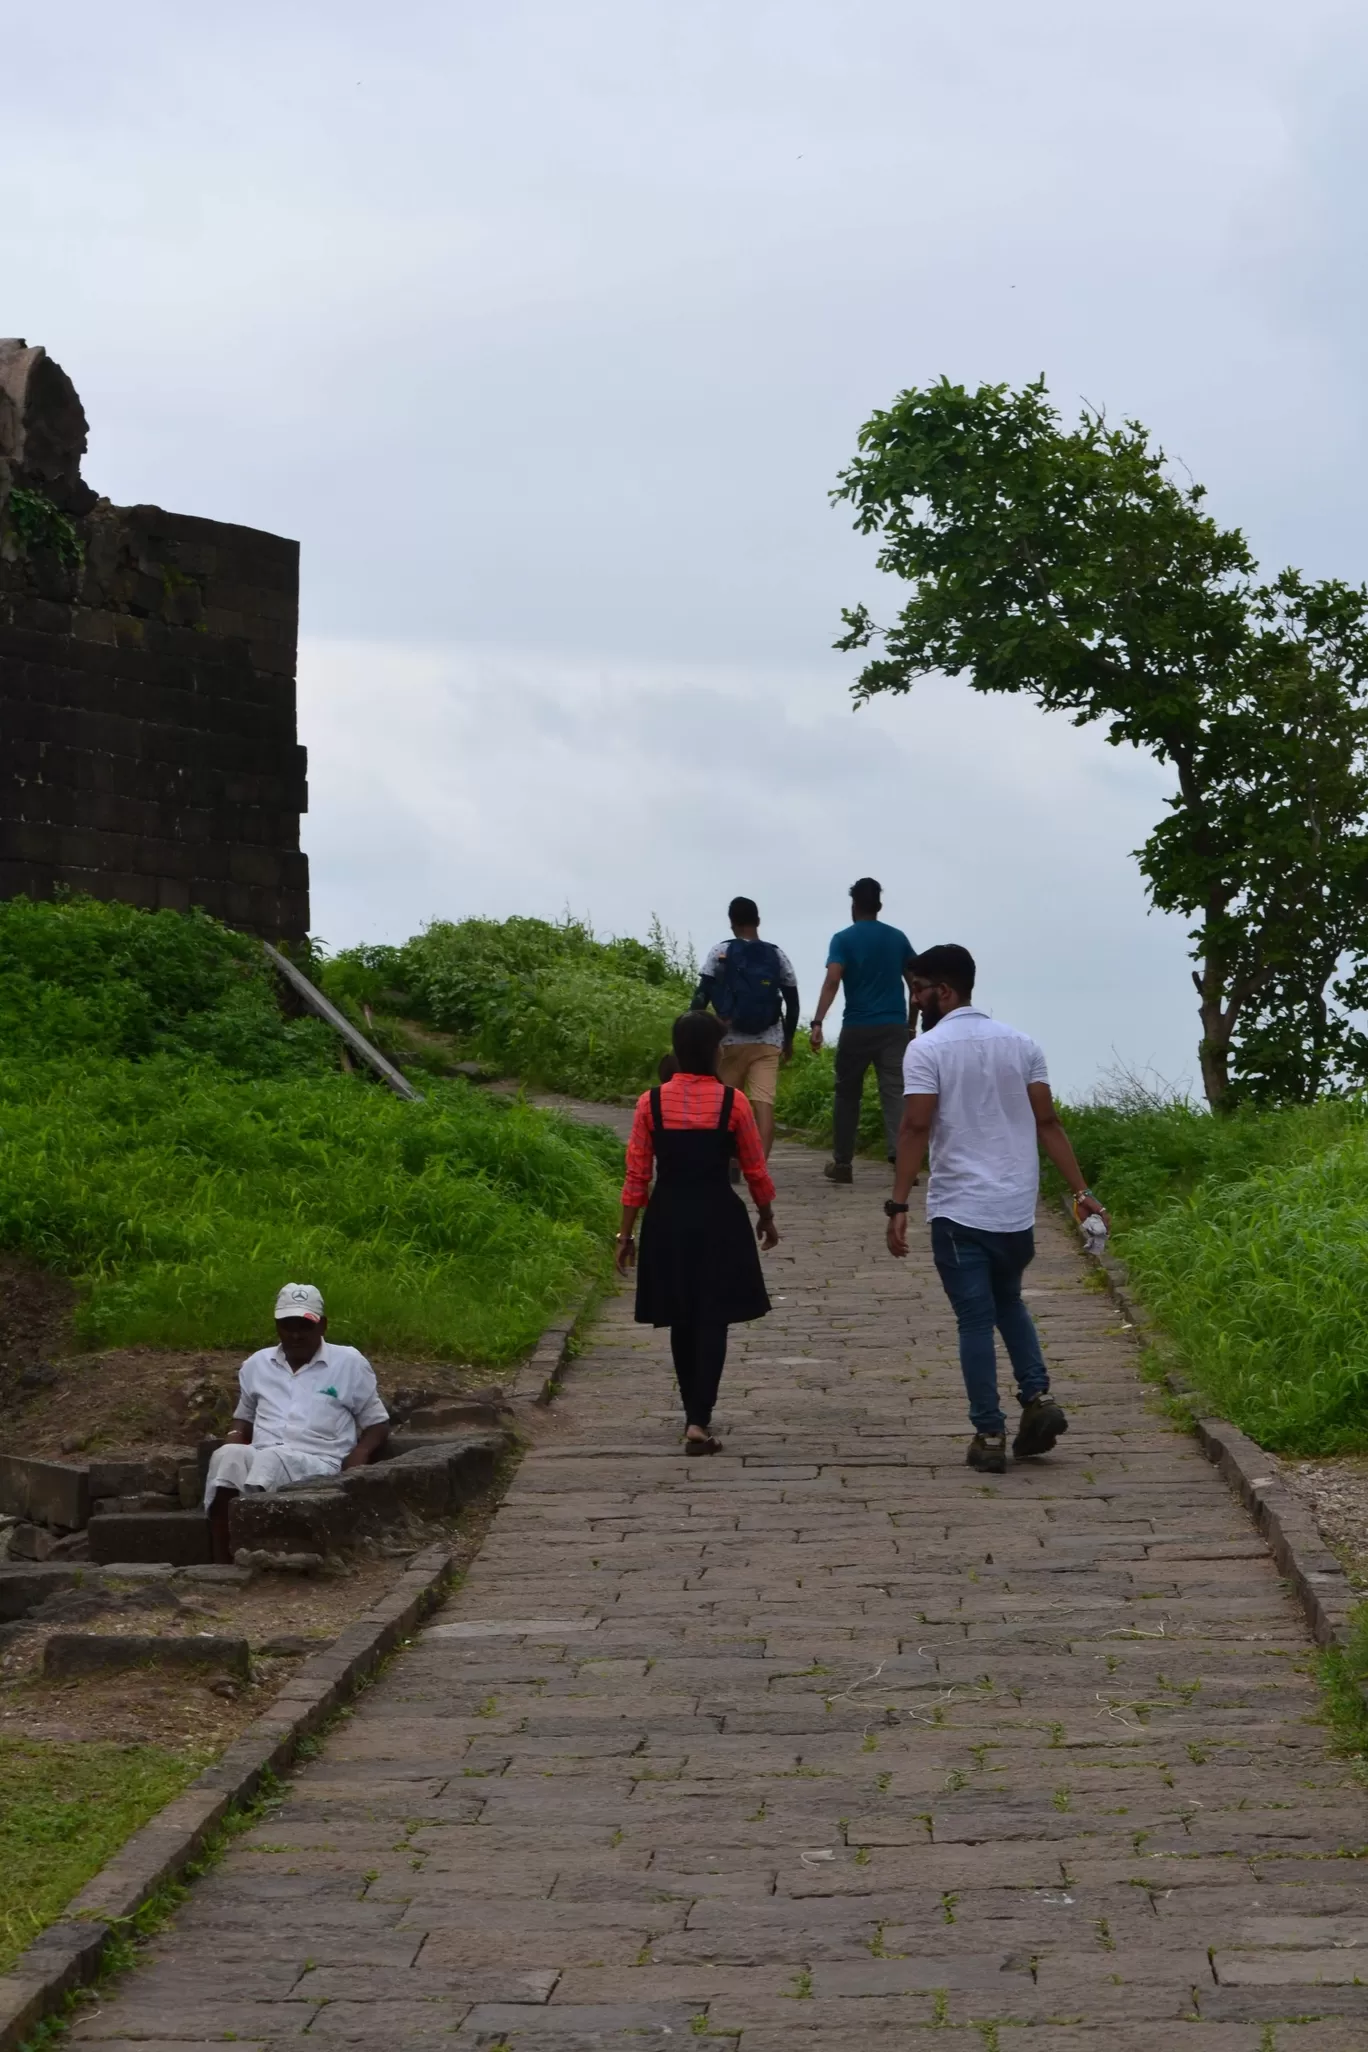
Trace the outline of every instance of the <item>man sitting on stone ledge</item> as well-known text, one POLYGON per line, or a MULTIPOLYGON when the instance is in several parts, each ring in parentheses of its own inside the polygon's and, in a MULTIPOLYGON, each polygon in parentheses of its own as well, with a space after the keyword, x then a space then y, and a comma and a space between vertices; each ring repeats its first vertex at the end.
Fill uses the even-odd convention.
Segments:
POLYGON ((252 1353, 240 1370, 240 1395, 228 1441, 211 1455, 204 1494, 215 1562, 230 1563, 229 1510, 233 1498, 243 1491, 273 1491, 313 1476, 327 1476, 371 1462, 389 1434, 389 1421, 371 1365, 357 1349, 326 1341, 327 1323, 322 1295, 313 1285, 291 1283, 282 1288, 274 1308, 279 1345, 252 1353))

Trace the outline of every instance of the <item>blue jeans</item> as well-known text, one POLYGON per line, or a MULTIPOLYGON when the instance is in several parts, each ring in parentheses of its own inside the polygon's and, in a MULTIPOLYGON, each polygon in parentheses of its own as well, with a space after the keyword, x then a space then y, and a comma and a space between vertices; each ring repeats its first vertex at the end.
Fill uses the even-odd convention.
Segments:
POLYGON ((1001 1332, 1013 1368, 1022 1405, 1049 1389, 1049 1377, 1034 1324, 1021 1298, 1021 1278, 1034 1256, 1034 1231, 990 1232, 938 1217, 931 1221, 933 1258, 957 1320, 961 1366, 975 1432, 994 1436, 1006 1431, 999 1395, 993 1328, 1001 1332))

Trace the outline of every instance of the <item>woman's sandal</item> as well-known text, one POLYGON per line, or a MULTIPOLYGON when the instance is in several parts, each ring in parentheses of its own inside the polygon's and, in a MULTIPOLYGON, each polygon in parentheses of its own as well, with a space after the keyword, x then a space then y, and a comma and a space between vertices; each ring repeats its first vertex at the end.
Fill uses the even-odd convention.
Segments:
POLYGON ((722 1450, 722 1443, 711 1435, 703 1439, 686 1436, 684 1444, 686 1455, 692 1457, 716 1454, 722 1450))

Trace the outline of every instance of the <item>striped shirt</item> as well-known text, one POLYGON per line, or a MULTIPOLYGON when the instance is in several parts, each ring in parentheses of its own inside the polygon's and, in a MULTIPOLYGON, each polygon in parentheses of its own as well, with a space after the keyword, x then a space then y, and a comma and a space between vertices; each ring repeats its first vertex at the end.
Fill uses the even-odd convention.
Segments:
MULTIPOLYGON (((662 1121, 666 1128, 680 1130, 717 1128, 723 1086, 715 1077, 681 1073, 660 1086, 662 1121)), ((763 1208, 773 1202, 776 1188, 769 1174, 752 1109, 742 1091, 734 1093, 729 1129, 735 1137, 740 1166, 757 1207, 763 1208)), ((639 1097, 627 1149, 626 1175, 621 1200, 624 1206, 640 1209, 648 1201, 655 1155, 650 1091, 639 1097)))

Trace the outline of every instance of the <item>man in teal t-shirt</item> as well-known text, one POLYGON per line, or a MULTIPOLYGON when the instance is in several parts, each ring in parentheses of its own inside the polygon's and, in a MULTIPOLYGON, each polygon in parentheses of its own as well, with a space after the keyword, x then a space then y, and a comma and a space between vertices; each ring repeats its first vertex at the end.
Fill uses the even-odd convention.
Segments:
POLYGON ((835 1061, 834 1158, 823 1172, 835 1183, 853 1182, 852 1164, 865 1074, 872 1062, 876 1072, 889 1160, 895 1159, 903 1096, 902 1063, 910 1033, 910 981, 915 952, 905 933, 880 921, 881 887, 873 878, 860 878, 850 889, 853 924, 833 936, 828 952, 827 971, 812 1022, 810 1041, 815 1051, 823 1046, 823 1021, 840 988, 844 990, 844 1012, 835 1061))

